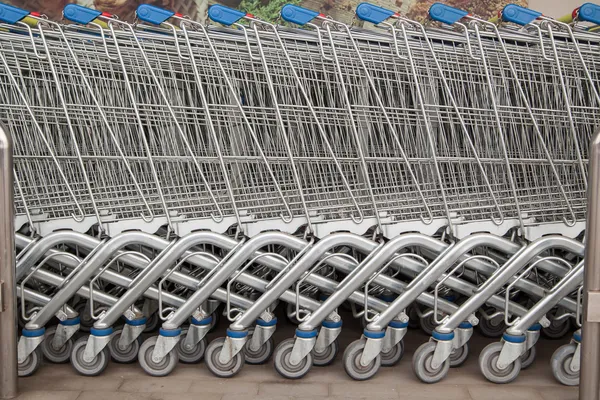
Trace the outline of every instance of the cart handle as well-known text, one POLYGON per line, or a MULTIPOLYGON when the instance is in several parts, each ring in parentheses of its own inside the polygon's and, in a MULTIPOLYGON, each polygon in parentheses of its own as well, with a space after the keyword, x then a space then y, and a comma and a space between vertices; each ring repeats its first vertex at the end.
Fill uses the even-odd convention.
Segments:
POLYGON ((399 16, 399 14, 395 12, 385 8, 365 2, 358 4, 355 12, 358 19, 369 22, 375 24, 379 24, 383 22, 387 19, 393 16, 399 16))
POLYGON ((15 24, 22 20, 30 14, 30 12, 26 10, 6 4, 0 3, 0 21, 9 24, 15 24))
POLYGON ((208 15, 211 20, 220 24, 228 26, 232 25, 236 23, 240 20, 245 17, 253 17, 253 15, 231 8, 219 4, 215 4, 210 7, 208 11, 208 15))
POLYGON ((281 8, 280 14, 283 19, 288 22, 296 24, 302 26, 309 23, 313 20, 318 17, 325 18, 325 15, 315 11, 302 7, 295 5, 288 4, 281 8))
POLYGON ((527 8, 514 4, 509 4, 502 9, 501 15, 501 19, 504 21, 514 23, 523 26, 527 25, 531 23, 543 15, 540 12, 527 8))
MULTIPOLYGON (((79 24, 86 25, 90 23, 103 14, 101 11, 100 11, 75 4, 67 4, 63 10, 63 16, 67 19, 71 21, 79 24)), ((106 16, 110 16, 107 13, 106 16)))
POLYGON ((581 6, 577 8, 569 15, 559 18, 558 21, 566 23, 570 23, 576 20, 584 21, 593 23, 600 26, 600 6, 592 3, 586 3, 581 6))
POLYGON ((444 23, 448 25, 452 25, 459 21, 463 18, 469 15, 469 13, 463 10, 456 8, 440 3, 434 3, 429 10, 429 15, 432 20, 444 23))
POLYGON ((182 17, 182 15, 169 10, 168 10, 151 5, 147 4, 140 4, 136 10, 136 16, 142 21, 156 25, 160 25, 172 17, 177 16, 182 17))

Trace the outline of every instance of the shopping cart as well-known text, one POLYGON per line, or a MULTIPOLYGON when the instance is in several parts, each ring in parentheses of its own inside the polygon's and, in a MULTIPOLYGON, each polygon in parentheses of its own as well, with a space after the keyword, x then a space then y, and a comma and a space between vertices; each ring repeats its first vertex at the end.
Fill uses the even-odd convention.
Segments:
MULTIPOLYGON (((429 12, 440 27, 425 26, 384 8, 365 3, 358 5, 355 17, 375 27, 359 29, 303 7, 284 6, 280 17, 300 28, 282 27, 218 4, 209 8, 210 25, 203 25, 177 13, 146 5, 139 6, 135 23, 76 5, 67 5, 62 23, 2 4, 0 39, 0 115, 15 136, 15 197, 19 288, 25 325, 19 343, 19 374, 33 375, 44 357, 57 363, 69 360, 84 375, 99 375, 112 359, 119 362, 137 361, 150 376, 167 376, 179 363, 204 361, 211 372, 220 377, 234 377, 244 365, 265 363, 273 356, 276 370, 286 378, 301 378, 314 366, 333 363, 339 350, 343 303, 351 304, 352 317, 364 320, 365 330, 344 352, 343 363, 349 376, 361 381, 402 360, 411 307, 433 335, 413 356, 413 370, 423 382, 437 382, 467 359, 473 327, 482 321, 504 337, 481 352, 480 365, 485 376, 496 383, 510 381, 534 361, 539 332, 556 324, 563 333, 578 317, 583 248, 580 240, 585 229, 587 143, 599 118, 597 34, 513 5, 506 7, 498 21, 490 22, 437 3, 429 12), (276 308, 284 302, 286 315, 299 323, 294 337, 275 346, 276 308), (205 342, 222 308, 230 324, 225 337, 205 342), (141 341, 151 319, 163 321, 158 334, 141 341), (91 333, 74 340, 85 315, 91 333)), ((578 330, 567 350, 558 350, 555 365, 570 357, 575 372, 578 330)), ((585 4, 576 17, 596 24, 597 6, 585 4)), ((571 385, 577 375, 554 366, 556 378, 571 385)))

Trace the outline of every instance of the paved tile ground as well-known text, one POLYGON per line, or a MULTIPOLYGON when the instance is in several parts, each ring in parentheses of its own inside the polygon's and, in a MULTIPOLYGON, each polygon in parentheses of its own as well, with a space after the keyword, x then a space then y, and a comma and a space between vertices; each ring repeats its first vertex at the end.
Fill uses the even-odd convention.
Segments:
MULTIPOLYGON (((541 339, 537 346, 537 358, 532 367, 523 371, 516 381, 507 385, 494 385, 484 379, 478 369, 477 358, 482 348, 493 340, 484 338, 476 332, 470 343, 470 357, 462 367, 451 369, 446 380, 436 385, 424 385, 414 376, 411 366, 412 354, 417 347, 429 338, 420 330, 409 330, 405 342, 405 354, 399 365, 391 368, 382 368, 376 377, 366 382, 355 382, 346 375, 341 364, 342 351, 337 357, 333 365, 321 368, 315 367, 302 380, 288 381, 278 375, 270 362, 265 365, 246 365, 239 375, 231 379, 220 379, 213 376, 202 363, 195 365, 180 364, 170 376, 161 378, 151 378, 144 373, 137 363, 126 365, 111 363, 104 373, 97 377, 83 377, 74 372, 70 364, 58 365, 44 364, 35 376, 19 379, 20 400, 138 400, 142 399, 159 400, 261 400, 350 399, 459 400, 564 400, 577 399, 578 389, 561 386, 553 379, 549 365, 550 356, 557 347, 569 341, 569 337, 556 341, 541 339)), ((341 349, 360 336, 360 328, 347 321, 340 337, 341 349)), ((276 343, 293 335, 293 326, 281 322, 275 337, 276 343)), ((223 320, 216 332, 222 334, 227 327, 223 320)), ((209 341, 219 335, 213 333, 209 337, 209 341)))

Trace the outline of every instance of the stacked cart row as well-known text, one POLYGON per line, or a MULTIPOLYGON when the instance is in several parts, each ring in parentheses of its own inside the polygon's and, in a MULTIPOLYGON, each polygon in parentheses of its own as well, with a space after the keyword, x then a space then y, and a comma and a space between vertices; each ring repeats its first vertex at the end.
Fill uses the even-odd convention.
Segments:
POLYGON ((481 373, 495 384, 514 381, 524 367, 551 368, 558 382, 577 386, 579 379, 588 143, 600 124, 600 7, 588 2, 560 21, 516 5, 508 5, 490 22, 440 3, 432 5, 425 25, 373 4, 361 3, 355 11, 360 28, 295 5, 283 6, 278 25, 217 4, 208 9, 209 25, 154 6, 140 5, 135 22, 70 3, 60 23, 12 6, 0 4, 0 116, 14 140, 15 237, 22 332, 18 345, 19 375, 32 376, 43 362, 70 362, 81 375, 100 375, 110 362, 138 362, 150 376, 167 376, 181 363, 200 363, 218 377, 233 377, 249 364, 273 363, 278 374, 291 379, 303 378, 313 367, 333 364, 340 350, 345 371, 355 380, 370 379, 383 367, 401 363, 409 325, 418 324, 432 337, 413 353, 412 368, 421 382, 436 383, 469 358, 469 341, 477 324, 484 335, 499 338, 478 354, 481 373), (557 348, 550 366, 535 365, 535 345, 542 332, 549 337, 573 336, 570 343, 557 348), (346 349, 339 349, 343 305, 365 328, 346 349), (274 344, 277 307, 297 326, 294 337, 274 344), (206 337, 221 315, 229 321, 223 336, 208 343, 206 337))

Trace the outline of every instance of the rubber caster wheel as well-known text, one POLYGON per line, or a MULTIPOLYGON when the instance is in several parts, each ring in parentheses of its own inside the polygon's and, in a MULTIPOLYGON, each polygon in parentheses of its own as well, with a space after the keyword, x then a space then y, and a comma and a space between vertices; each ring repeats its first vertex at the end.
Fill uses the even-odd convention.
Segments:
POLYGON ((450 366, 450 359, 445 360, 443 364, 436 368, 433 368, 431 364, 436 346, 436 342, 427 342, 420 346, 415 352, 413 356, 412 365, 415 374, 423 383, 435 383, 440 381, 447 376, 450 366))
POLYGON ((225 378, 229 378, 234 376, 240 372, 245 362, 244 357, 244 352, 242 351, 238 352, 228 363, 222 364, 219 360, 220 355, 226 338, 222 337, 214 340, 207 346, 205 354, 205 363, 211 373, 218 377, 225 378))
MULTIPOLYGON (((422 318, 419 319, 419 324, 422 330, 430 337, 437 326, 437 324, 435 323, 433 314, 429 315, 429 316, 422 318)), ((430 310, 425 310, 428 311, 430 310)))
POLYGON ((221 317, 221 314, 217 311, 215 311, 211 314, 212 320, 210 324, 209 333, 214 332, 218 325, 221 317))
POLYGON ((525 369, 531 366, 535 360, 536 354, 536 347, 532 347, 520 356, 521 362, 521 369, 525 369))
POLYGON ((404 352, 404 345, 402 340, 386 352, 382 351, 380 354, 381 360, 381 365, 384 367, 390 367, 396 365, 400 361, 403 356, 404 352))
POLYGON ((310 353, 296 365, 292 365, 289 361, 294 345, 296 338, 291 338, 285 340, 278 345, 274 352, 274 366, 276 371, 282 376, 289 379, 300 379, 308 373, 313 363, 313 358, 312 353, 310 353))
POLYGON ((575 386, 579 385, 580 377, 579 371, 573 371, 571 368, 571 363, 574 355, 577 348, 576 344, 571 343, 559 347, 553 354, 551 360, 551 366, 552 372, 556 380, 562 384, 568 386, 575 386))
POLYGON ((497 361, 500 355, 503 345, 500 341, 495 343, 492 343, 485 347, 480 354, 479 361, 480 370, 486 379, 487 379, 491 382, 500 384, 509 383, 515 380, 519 375, 521 368, 521 359, 519 358, 510 365, 502 369, 497 367, 497 361))
POLYGON ((318 366, 325 366, 329 365, 333 363, 339 351, 339 343, 336 338, 327 348, 320 352, 313 348, 312 354, 313 358, 313 365, 318 366))
POLYGON ((469 354, 469 346, 466 342, 463 346, 457 349, 453 349, 450 355, 449 359, 450 363, 450 367, 453 368, 461 366, 467 359, 469 354))
POLYGON ((154 332, 157 328, 159 324, 160 321, 157 313, 153 313, 147 318, 145 326, 143 333, 150 333, 154 332))
POLYGON ((152 360, 152 354, 159 336, 153 336, 143 342, 139 349, 138 357, 138 361, 143 370, 149 375, 159 377, 168 375, 176 368, 179 359, 176 348, 170 351, 161 361, 157 362, 152 360))
MULTIPOLYGON (((503 316, 498 316, 488 320, 482 317, 479 318, 480 321, 478 325, 478 329, 483 336, 490 338, 500 338, 504 333, 507 327, 504 321, 503 316)), ((484 311, 489 315, 495 313, 497 309, 489 308, 484 311)))
POLYGON ((569 333, 571 332, 572 328, 572 323, 570 318, 566 318, 558 321, 552 319, 550 326, 546 328, 542 328, 541 333, 544 337, 552 340, 556 340, 561 339, 569 333))
POLYGON ((72 339, 69 339, 64 345, 59 348, 55 348, 52 342, 57 328, 56 326, 46 329, 44 341, 40 345, 44 358, 53 363, 58 364, 68 362, 72 352, 73 344, 72 339))
POLYGON ((135 340, 128 345, 122 346, 119 343, 122 332, 122 330, 115 330, 111 339, 107 347, 109 351, 112 360, 118 363, 124 364, 128 364, 136 361, 138 354, 140 346, 139 338, 135 340))
POLYGON ((44 356, 43 355, 42 349, 38 346, 22 363, 18 363, 18 377, 25 377, 33 375, 37 371, 41 365, 44 356))
POLYGON ((408 315, 409 319, 408 323, 409 323, 408 327, 411 329, 416 329, 420 327, 419 319, 416 306, 412 304, 407 308, 406 313, 408 315))
POLYGON ((273 339, 269 338, 265 343, 263 343, 259 349, 255 351, 249 348, 250 339, 246 344, 243 349, 245 361, 248 364, 257 365, 266 363, 271 357, 274 351, 275 347, 273 339))
POLYGON ((381 365, 381 356, 380 354, 366 366, 361 365, 360 361, 363 353, 366 342, 366 339, 360 339, 351 343, 346 349, 343 355, 344 368, 347 374, 354 380, 361 381, 372 378, 378 371, 381 365))
POLYGON ((73 345, 70 361, 75 370, 79 373, 86 376, 96 376, 102 373, 108 365, 110 354, 107 347, 101 350, 91 362, 85 361, 83 357, 89 336, 83 336, 76 341, 73 345))
POLYGON ((289 322, 296 326, 300 325, 301 322, 299 321, 295 315, 296 310, 296 306, 293 304, 288 303, 286 307, 286 317, 289 322))
POLYGON ((186 335, 187 336, 188 329, 183 329, 180 336, 181 338, 177 344, 175 348, 177 352, 179 361, 185 364, 195 364, 200 362, 204 358, 207 342, 205 337, 198 343, 190 347, 189 347, 184 344, 186 335))
POLYGON ((79 303, 74 306, 74 310, 79 314, 80 320, 80 326, 79 330, 82 332, 89 332, 93 325, 95 321, 91 316, 88 304, 84 301, 79 303))

